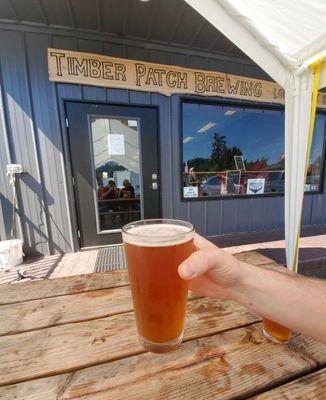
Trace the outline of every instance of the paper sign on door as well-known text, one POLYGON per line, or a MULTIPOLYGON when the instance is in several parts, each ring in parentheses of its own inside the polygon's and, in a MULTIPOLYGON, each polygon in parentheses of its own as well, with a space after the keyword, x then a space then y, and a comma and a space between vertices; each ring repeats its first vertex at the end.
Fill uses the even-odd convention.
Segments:
POLYGON ((108 134, 108 149, 109 155, 125 155, 125 150, 124 135, 122 134, 108 134))

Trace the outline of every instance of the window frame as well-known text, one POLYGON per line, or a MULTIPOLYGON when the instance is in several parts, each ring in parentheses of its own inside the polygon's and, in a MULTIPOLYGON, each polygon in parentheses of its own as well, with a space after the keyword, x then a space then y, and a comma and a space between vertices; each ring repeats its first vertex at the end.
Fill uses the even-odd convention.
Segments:
MULTIPOLYGON (((249 194, 224 195, 208 196, 189 198, 185 198, 183 194, 183 164, 184 160, 183 137, 183 104, 189 103, 198 104, 203 104, 221 106, 229 106, 243 108, 258 108, 260 109, 282 111, 284 113, 285 109, 283 105, 271 103, 265 103, 242 100, 219 98, 206 98, 195 96, 179 96, 179 143, 180 147, 179 152, 180 160, 179 164, 180 184, 180 194, 181 202, 204 201, 239 199, 275 197, 284 197, 284 193, 278 193, 249 194)), ((305 192, 305 195, 309 195, 323 194, 324 192, 325 163, 326 157, 325 153, 326 151, 326 125, 325 127, 322 152, 322 167, 320 177, 321 181, 319 186, 319 190, 305 192)), ((326 115, 326 109, 317 109, 317 113, 326 115)))

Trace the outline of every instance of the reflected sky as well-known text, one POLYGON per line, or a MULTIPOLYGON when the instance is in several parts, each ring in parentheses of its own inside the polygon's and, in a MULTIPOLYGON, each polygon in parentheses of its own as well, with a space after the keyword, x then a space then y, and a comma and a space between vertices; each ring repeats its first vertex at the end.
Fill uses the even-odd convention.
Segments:
MULTIPOLYGON (((284 112, 279 110, 266 110, 250 108, 228 107, 205 104, 183 103, 183 136, 184 162, 197 157, 209 158, 211 151, 211 145, 214 133, 218 133, 226 137, 228 147, 236 146, 240 148, 245 160, 250 161, 256 161, 257 159, 266 158, 269 165, 277 163, 284 152, 284 112)), ((311 160, 315 160, 321 153, 323 143, 325 128, 325 115, 320 114, 316 116, 315 132, 311 156, 311 160)))

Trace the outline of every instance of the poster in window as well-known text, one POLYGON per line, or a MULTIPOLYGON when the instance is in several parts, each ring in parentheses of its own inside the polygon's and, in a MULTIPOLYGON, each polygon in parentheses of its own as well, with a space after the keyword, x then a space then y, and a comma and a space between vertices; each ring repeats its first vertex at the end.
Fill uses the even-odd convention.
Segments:
POLYGON ((124 135, 122 134, 108 134, 107 140, 108 146, 108 151, 109 155, 125 155, 125 150, 124 135))
POLYGON ((265 179, 266 178, 259 178, 255 179, 248 179, 247 184, 247 194, 254 194, 252 195, 262 194, 264 193, 265 179))
POLYGON ((184 187, 183 190, 184 198, 197 198, 198 196, 198 187, 196 186, 186 186, 188 187, 184 187))
POLYGON ((244 161, 243 156, 239 156, 235 155, 234 157, 235 165, 237 170, 244 170, 246 169, 244 161))
POLYGON ((241 171, 234 171, 228 170, 227 173, 227 194, 239 194, 240 190, 240 183, 241 175, 241 171))

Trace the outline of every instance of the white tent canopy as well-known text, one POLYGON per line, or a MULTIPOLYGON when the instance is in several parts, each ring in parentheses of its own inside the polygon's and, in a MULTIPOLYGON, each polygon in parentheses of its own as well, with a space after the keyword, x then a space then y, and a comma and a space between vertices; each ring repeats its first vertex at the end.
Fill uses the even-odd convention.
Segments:
POLYGON ((310 149, 309 143, 311 138, 313 123, 310 118, 314 116, 312 98, 314 82, 317 88, 326 87, 326 65, 319 64, 319 60, 325 59, 326 53, 326 0, 218 0, 185 0, 189 4, 244 52, 285 89, 285 230, 287 265, 289 269, 297 270, 297 241, 299 236, 306 170, 306 162, 310 149), (319 81, 313 69, 308 67, 315 62, 321 69, 319 81))

